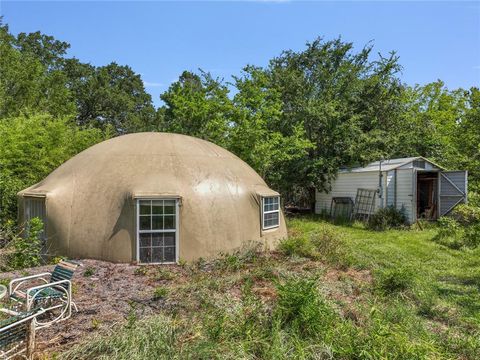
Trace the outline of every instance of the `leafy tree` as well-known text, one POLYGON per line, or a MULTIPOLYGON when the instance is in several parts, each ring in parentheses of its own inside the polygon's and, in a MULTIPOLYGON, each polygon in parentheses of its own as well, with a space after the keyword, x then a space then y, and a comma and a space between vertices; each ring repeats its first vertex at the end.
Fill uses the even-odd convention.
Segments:
POLYGON ((300 126, 296 126, 291 134, 285 135, 271 127, 279 121, 282 115, 282 104, 279 93, 270 87, 268 74, 260 68, 249 66, 244 69, 243 76, 235 78, 235 85, 237 92, 233 100, 238 112, 237 119, 230 132, 229 149, 253 167, 270 185, 280 191, 289 199, 288 192, 292 190, 290 185, 299 174, 304 173, 305 161, 309 151, 314 145, 306 138, 304 129, 300 126))
POLYGON ((22 32, 18 34, 14 42, 17 48, 24 54, 35 57, 37 59, 49 70, 58 70, 62 68, 67 50, 70 48, 70 44, 57 40, 52 36, 45 35, 38 31, 36 32, 27 34, 22 32))
POLYGON ((36 56, 33 52, 23 51, 17 47, 15 38, 9 34, 7 25, 0 25, 0 78, 0 117, 17 116, 23 111, 33 111, 47 112, 57 116, 65 116, 74 113, 75 107, 66 83, 67 78, 63 72, 59 70, 47 71, 46 67, 36 56))
POLYGON ((470 188, 476 190, 477 194, 480 194, 480 89, 473 87, 467 92, 465 92, 467 103, 465 114, 458 123, 458 129, 453 140, 458 148, 458 152, 460 155, 458 159, 457 168, 462 169, 467 169, 469 173, 470 188))
POLYGON ((16 218, 16 193, 22 189, 32 185, 42 179, 66 160, 86 148, 105 139, 105 135, 98 129, 77 127, 70 118, 55 118, 47 114, 32 114, 10 118, 0 119, 0 217, 3 221, 16 218))
POLYGON ((194 136, 211 141, 223 147, 227 147, 229 134, 232 122, 235 122, 236 111, 231 100, 228 96, 229 92, 227 86, 217 79, 212 78, 210 74, 202 71, 198 74, 184 71, 178 81, 173 83, 166 92, 160 96, 165 103, 163 114, 163 122, 160 128, 165 131, 179 133, 194 136))
POLYGON ((454 167, 459 155, 456 138, 458 131, 458 126, 465 113, 466 101, 465 92, 461 90, 449 91, 440 80, 423 86, 417 86, 406 89, 403 101, 405 108, 402 115, 401 127, 395 134, 393 141, 395 149, 395 155, 419 155, 431 158, 448 167, 454 167))
POLYGON ((75 59, 68 59, 65 63, 64 69, 69 79, 68 84, 75 97, 77 108, 77 122, 81 125, 92 125, 104 129, 108 126, 112 126, 118 134, 140 131, 153 130, 156 126, 155 110, 153 106, 151 97, 145 90, 141 77, 128 66, 121 66, 115 63, 100 67, 95 67, 88 64, 84 64, 75 59))
POLYGON ((340 40, 324 41, 320 38, 307 45, 305 50, 298 52, 288 50, 272 60, 265 70, 271 80, 269 86, 279 93, 282 104, 282 114, 271 128, 280 132, 285 136, 291 136, 297 127, 301 126, 305 132, 306 139, 314 145, 309 151, 307 158, 308 163, 291 183, 292 188, 324 189, 328 190, 330 180, 336 173, 340 166, 367 162, 380 157, 389 151, 389 140, 397 124, 401 108, 398 104, 403 88, 396 74, 400 69, 397 56, 393 53, 387 58, 380 56, 378 60, 370 61, 371 46, 367 46, 357 53, 353 52, 353 44, 340 40))

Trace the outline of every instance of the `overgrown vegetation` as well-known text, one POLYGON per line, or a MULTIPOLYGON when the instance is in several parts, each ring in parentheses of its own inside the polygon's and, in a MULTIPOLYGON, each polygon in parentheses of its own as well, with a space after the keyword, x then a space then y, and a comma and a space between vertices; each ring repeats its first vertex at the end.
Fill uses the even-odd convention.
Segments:
POLYGON ((452 211, 451 216, 443 217, 438 220, 439 231, 434 240, 439 243, 453 249, 472 248, 477 248, 480 244, 480 208, 472 205, 461 205, 452 211))
POLYGON ((286 239, 282 240, 279 245, 279 251, 285 255, 290 257, 295 256, 308 258, 314 260, 322 260, 338 266, 347 266, 349 261, 345 247, 343 235, 335 230, 330 226, 326 224, 319 227, 314 231, 310 233, 299 233, 292 231, 290 236, 286 239))
POLYGON ((13 222, 8 222, 0 231, 0 237, 4 243, 2 250, 0 247, 0 270, 4 271, 12 269, 20 269, 32 267, 40 265, 42 260, 42 243, 40 237, 43 230, 43 224, 41 220, 37 218, 33 218, 29 223, 24 226, 19 230, 14 226, 13 222))
MULTIPOLYGON (((184 267, 188 281, 161 276, 159 290, 162 306, 159 314, 143 319, 130 315, 124 327, 118 327, 106 336, 102 332, 59 357, 66 359, 155 359, 159 358, 172 359, 190 358, 203 359, 249 358, 270 359, 316 359, 320 358, 365 359, 393 358, 400 359, 477 359, 480 353, 480 297, 478 293, 479 265, 479 250, 471 250, 460 257, 457 250, 446 249, 431 241, 438 230, 434 228, 422 231, 387 230, 383 232, 371 231, 357 224, 350 226, 336 226, 314 217, 291 220, 289 226, 293 241, 280 244, 280 253, 263 253, 254 247, 210 261, 202 260, 184 267), (340 248, 349 265, 338 266, 336 255, 320 255, 321 239, 328 243, 324 248, 340 248)), ((157 270, 152 267, 144 276, 157 277, 157 270)))
POLYGON ((408 226, 407 225, 407 218, 405 208, 398 209, 393 206, 389 206, 387 207, 378 209, 375 214, 371 215, 368 220, 367 224, 368 228, 374 230, 379 231, 383 231, 389 229, 394 229, 408 226))

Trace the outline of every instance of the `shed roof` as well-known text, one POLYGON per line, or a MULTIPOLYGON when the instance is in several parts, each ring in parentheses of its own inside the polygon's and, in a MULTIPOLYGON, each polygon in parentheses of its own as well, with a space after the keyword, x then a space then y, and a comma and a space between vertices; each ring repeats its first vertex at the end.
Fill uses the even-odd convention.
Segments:
MULTIPOLYGON (((416 160, 424 160, 441 169, 443 168, 424 157, 419 156, 415 157, 411 157, 391 159, 386 159, 381 161, 381 171, 388 171, 393 170, 416 160)), ((370 163, 363 167, 357 167, 345 169, 341 169, 340 172, 353 172, 357 173, 362 172, 369 172, 374 171, 378 172, 380 169, 380 161, 376 161, 371 163, 370 163)))

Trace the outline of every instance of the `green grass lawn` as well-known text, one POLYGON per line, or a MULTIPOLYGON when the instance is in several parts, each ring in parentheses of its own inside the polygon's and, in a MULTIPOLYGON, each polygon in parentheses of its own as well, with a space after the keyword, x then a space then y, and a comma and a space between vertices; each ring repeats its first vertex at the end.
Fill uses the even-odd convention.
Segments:
POLYGON ((348 226, 333 225, 315 217, 289 220, 290 239, 281 244, 278 252, 266 253, 249 249, 235 254, 225 255, 216 260, 184 265, 181 269, 148 267, 140 276, 149 276, 160 285, 151 296, 159 305, 159 314, 140 320, 134 308, 124 324, 108 335, 101 333, 60 356, 69 359, 156 359, 160 358, 229 359, 480 359, 480 250, 452 250, 441 246, 431 240, 437 231, 433 228, 421 231, 412 230, 368 231, 360 225, 348 226))

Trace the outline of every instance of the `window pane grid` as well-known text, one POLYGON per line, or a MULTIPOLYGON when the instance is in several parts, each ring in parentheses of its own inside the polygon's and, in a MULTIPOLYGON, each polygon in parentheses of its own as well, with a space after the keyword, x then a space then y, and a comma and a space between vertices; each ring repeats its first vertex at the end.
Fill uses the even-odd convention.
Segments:
POLYGON ((176 200, 139 200, 139 227, 138 231, 139 235, 139 259, 141 263, 151 263, 176 262, 176 200))
POLYGON ((279 226, 279 196, 273 197, 263 197, 263 204, 262 223, 263 229, 267 229, 277 227, 279 226))

